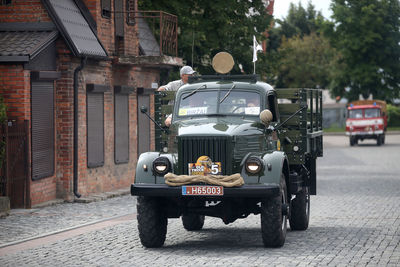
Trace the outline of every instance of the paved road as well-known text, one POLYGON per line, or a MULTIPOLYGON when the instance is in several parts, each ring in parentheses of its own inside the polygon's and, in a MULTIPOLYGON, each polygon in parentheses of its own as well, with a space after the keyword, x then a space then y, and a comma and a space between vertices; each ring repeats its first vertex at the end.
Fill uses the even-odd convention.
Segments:
MULTIPOLYGON (((311 221, 308 231, 289 231, 284 248, 274 249, 263 248, 261 239, 259 216, 252 216, 229 225, 224 225, 220 219, 207 218, 203 231, 189 232, 184 230, 179 219, 169 219, 167 239, 164 247, 160 249, 146 249, 141 246, 137 232, 137 220, 126 217, 115 218, 110 224, 99 223, 82 228, 81 232, 66 231, 65 236, 50 240, 43 238, 24 248, 24 243, 15 246, 15 252, 4 253, 8 247, 0 248, 0 266, 44 266, 62 265, 73 266, 81 265, 94 266, 176 266, 195 265, 268 266, 272 265, 291 266, 365 266, 400 266, 400 135, 389 135, 386 140, 387 144, 378 148, 373 141, 366 141, 355 147, 349 147, 348 139, 342 136, 326 136, 324 142, 324 157, 318 160, 318 195, 311 198, 311 221)), ((134 200, 130 195, 87 204, 79 203, 64 204, 38 209, 31 212, 19 211, 0 221, 0 245, 29 237, 110 217, 120 216, 135 212, 134 200)))

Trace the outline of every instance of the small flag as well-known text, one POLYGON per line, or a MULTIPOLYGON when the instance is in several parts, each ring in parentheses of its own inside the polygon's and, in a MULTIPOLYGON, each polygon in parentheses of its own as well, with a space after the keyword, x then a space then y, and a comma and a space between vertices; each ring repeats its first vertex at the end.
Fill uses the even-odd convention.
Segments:
POLYGON ((259 51, 263 51, 262 46, 259 44, 258 43, 255 36, 253 34, 253 62, 256 62, 257 60, 257 52, 259 51))

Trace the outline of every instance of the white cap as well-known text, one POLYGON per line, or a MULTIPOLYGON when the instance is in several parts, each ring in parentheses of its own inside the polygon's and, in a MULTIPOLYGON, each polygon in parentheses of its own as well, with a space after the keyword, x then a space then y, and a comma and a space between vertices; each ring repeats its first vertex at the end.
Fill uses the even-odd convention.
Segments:
POLYGON ((180 72, 180 76, 182 76, 184 74, 192 74, 196 72, 196 71, 193 70, 192 67, 189 66, 185 66, 181 68, 180 72))

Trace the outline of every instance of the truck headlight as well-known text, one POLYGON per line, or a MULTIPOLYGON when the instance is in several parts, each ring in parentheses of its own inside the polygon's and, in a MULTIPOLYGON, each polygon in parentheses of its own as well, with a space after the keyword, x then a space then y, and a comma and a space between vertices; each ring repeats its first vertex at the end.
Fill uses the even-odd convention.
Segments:
POLYGON ((262 169, 263 168, 263 164, 261 160, 259 158, 255 157, 250 157, 246 160, 245 167, 247 172, 251 174, 255 174, 259 173, 262 169))
POLYGON ((162 176, 166 174, 170 171, 171 167, 171 164, 168 158, 164 157, 159 157, 153 161, 153 170, 157 175, 162 176))

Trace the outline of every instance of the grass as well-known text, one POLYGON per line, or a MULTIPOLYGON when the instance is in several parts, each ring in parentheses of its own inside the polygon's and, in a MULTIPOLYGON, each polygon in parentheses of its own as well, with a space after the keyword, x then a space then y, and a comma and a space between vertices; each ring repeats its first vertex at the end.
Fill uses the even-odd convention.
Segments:
POLYGON ((335 132, 345 132, 345 127, 342 127, 335 126, 328 128, 324 128, 323 131, 326 132, 334 133, 335 132))
MULTIPOLYGON (((345 127, 342 127, 335 126, 328 128, 324 128, 323 131, 328 133, 332 133, 339 132, 337 133, 343 132, 344 134, 345 130, 345 127)), ((400 126, 394 127, 393 125, 392 127, 388 127, 387 130, 388 131, 400 131, 400 126)))

